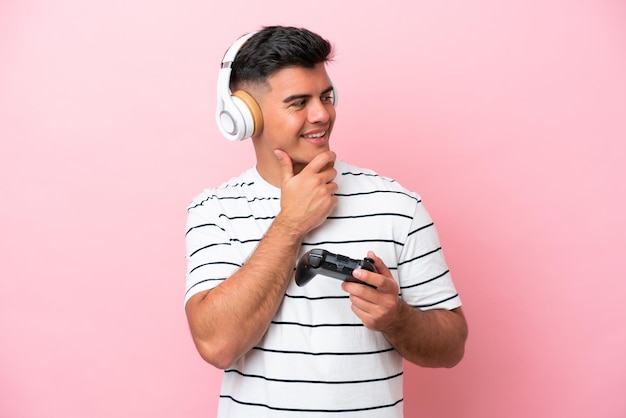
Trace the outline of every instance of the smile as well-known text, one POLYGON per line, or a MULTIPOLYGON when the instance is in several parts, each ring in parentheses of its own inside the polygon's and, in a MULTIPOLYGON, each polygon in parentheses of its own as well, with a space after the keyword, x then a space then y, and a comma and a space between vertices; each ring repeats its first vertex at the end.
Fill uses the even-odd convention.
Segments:
POLYGON ((304 138, 314 139, 323 137, 326 133, 326 131, 324 131, 322 132, 313 134, 303 135, 301 136, 304 138))

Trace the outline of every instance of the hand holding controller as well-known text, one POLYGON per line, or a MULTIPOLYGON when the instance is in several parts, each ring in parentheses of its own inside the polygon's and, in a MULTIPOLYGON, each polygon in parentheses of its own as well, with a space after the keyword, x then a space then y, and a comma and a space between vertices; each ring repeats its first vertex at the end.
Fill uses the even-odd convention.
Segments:
POLYGON ((295 281, 298 286, 303 286, 309 282, 313 277, 319 274, 335 278, 340 280, 360 283, 372 287, 376 287, 351 276, 354 269, 361 268, 369 271, 376 272, 373 259, 367 257, 362 260, 357 260, 338 254, 334 254, 322 249, 312 249, 304 254, 300 259, 297 264, 295 276, 295 281))

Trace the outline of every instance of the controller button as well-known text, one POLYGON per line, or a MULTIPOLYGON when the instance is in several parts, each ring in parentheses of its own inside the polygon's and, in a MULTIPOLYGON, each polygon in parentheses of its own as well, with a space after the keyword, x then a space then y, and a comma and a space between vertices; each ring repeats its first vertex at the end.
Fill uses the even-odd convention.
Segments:
POLYGON ((321 264, 323 258, 321 255, 317 254, 311 253, 309 257, 309 264, 314 268, 318 268, 321 264))

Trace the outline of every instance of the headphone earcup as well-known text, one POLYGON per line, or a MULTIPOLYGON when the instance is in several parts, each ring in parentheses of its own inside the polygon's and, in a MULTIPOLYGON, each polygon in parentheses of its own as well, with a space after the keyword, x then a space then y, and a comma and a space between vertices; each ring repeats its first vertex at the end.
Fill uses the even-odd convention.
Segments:
POLYGON ((255 99, 248 93, 242 90, 237 90, 231 94, 233 100, 240 112, 245 125, 245 137, 243 139, 260 134, 263 129, 263 118, 261 110, 255 99))
POLYGON ((218 105, 216 115, 216 121, 219 129, 226 138, 234 141, 239 140, 243 140, 260 133, 263 128, 263 120, 260 108, 252 96, 243 90, 239 90, 234 93, 218 99, 218 105))

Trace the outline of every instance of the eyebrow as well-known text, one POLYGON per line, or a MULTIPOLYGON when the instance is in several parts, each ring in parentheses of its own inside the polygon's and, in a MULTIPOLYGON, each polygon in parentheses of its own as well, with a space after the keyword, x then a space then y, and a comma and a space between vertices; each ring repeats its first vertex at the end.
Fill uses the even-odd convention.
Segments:
MULTIPOLYGON (((293 95, 289 96, 283 100, 283 103, 288 103, 296 100, 307 99, 312 97, 312 95, 308 94, 302 94, 300 95, 293 95)), ((321 95, 327 94, 333 91, 334 90, 333 86, 329 87, 323 91, 321 95)))

